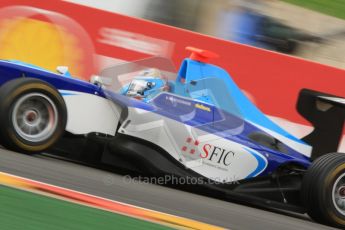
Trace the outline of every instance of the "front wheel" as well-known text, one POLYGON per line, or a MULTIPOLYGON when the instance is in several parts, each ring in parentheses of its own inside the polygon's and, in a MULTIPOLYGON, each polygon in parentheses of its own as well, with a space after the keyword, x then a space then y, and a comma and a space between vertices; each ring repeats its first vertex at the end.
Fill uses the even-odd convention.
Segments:
POLYGON ((317 222, 329 225, 336 227, 345 228, 345 153, 331 153, 322 156, 315 160, 306 173, 303 179, 301 195, 302 193, 302 200, 309 216, 317 222))
POLYGON ((51 147, 61 136, 65 129, 67 118, 66 106, 63 99, 57 90, 52 86, 45 82, 36 79, 28 78, 20 78, 8 82, 0 88, 0 136, 1 142, 6 148, 20 152, 31 153, 41 152, 51 147))

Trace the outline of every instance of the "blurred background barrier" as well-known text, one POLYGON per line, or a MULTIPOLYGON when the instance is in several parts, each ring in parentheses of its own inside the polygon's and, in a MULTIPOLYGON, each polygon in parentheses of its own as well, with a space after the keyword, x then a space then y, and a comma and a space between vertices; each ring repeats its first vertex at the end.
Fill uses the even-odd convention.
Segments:
POLYGON ((209 0, 170 1, 160 0, 136 0, 120 1, 72 0, 66 1, 52 0, 48 1, 10 0, 0 2, 0 58, 22 60, 55 71, 56 66, 61 65, 69 66, 72 75, 88 80, 92 74, 99 72, 103 68, 124 61, 129 61, 152 56, 161 56, 171 58, 177 67, 188 53, 184 48, 189 45, 214 51, 220 55, 219 59, 212 60, 213 63, 221 66, 227 70, 238 84, 255 103, 258 107, 291 132, 301 136, 310 131, 310 126, 296 111, 295 106, 299 90, 304 87, 345 97, 345 71, 341 69, 345 64, 344 49, 345 24, 339 9, 345 8, 345 3, 337 4, 331 2, 327 4, 308 1, 288 0, 284 1, 272 0, 261 1, 209 0), (286 53, 322 63, 322 64, 286 55, 286 53), (152 20, 172 26, 159 24, 145 19, 152 20), (217 36, 221 38, 212 37, 207 35, 217 36))

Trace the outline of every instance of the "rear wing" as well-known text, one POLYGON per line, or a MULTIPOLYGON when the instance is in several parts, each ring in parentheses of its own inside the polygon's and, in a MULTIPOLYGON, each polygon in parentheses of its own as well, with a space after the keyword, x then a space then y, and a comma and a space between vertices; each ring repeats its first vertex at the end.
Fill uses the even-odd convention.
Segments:
POLYGON ((313 147, 311 158, 315 159, 326 153, 337 152, 342 136, 345 118, 345 98, 340 97, 307 89, 302 89, 300 92, 297 104, 297 109, 300 114, 313 125, 314 129, 311 133, 301 139, 313 147))

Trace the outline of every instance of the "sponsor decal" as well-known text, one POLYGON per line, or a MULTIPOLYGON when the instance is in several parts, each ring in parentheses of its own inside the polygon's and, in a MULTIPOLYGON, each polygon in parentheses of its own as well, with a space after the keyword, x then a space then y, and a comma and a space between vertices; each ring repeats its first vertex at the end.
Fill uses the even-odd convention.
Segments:
POLYGON ((206 111, 211 112, 211 108, 210 108, 206 106, 205 106, 202 104, 197 103, 196 105, 195 103, 195 108, 196 108, 206 111))
POLYGON ((202 148, 202 152, 198 155, 203 159, 207 159, 210 162, 215 163, 219 166, 227 167, 231 165, 233 160, 234 159, 236 154, 234 151, 230 150, 217 146, 210 144, 204 144, 202 148))
POLYGON ((251 159, 252 162, 254 156, 256 163, 257 161, 257 166, 253 168, 248 168, 248 174, 244 177, 250 178, 258 175, 266 169, 267 165, 267 159, 258 152, 247 147, 243 146, 239 148, 230 149, 222 146, 209 143, 205 143, 201 144, 198 140, 194 140, 192 137, 188 137, 184 146, 182 146, 181 150, 183 154, 186 158, 191 160, 186 162, 186 167, 192 168, 200 166, 204 164, 205 165, 216 168, 220 170, 228 172, 233 167, 240 167, 235 163, 239 163, 251 159), (242 158, 245 156, 253 156, 249 158, 242 158), (193 156, 193 158, 190 157, 193 156))
POLYGON ((170 101, 174 106, 177 106, 177 104, 181 104, 183 105, 190 106, 193 104, 189 101, 188 101, 181 99, 178 98, 173 96, 166 96, 166 100, 170 101))
POLYGON ((188 153, 194 155, 198 155, 199 159, 202 159, 204 164, 222 169, 225 169, 229 167, 232 163, 236 155, 235 151, 230 150, 217 146, 207 143, 206 143, 202 146, 201 147, 201 152, 198 148, 200 143, 198 140, 193 140, 193 138, 189 137, 186 140, 186 145, 182 146, 181 150, 182 150, 183 153, 188 153))

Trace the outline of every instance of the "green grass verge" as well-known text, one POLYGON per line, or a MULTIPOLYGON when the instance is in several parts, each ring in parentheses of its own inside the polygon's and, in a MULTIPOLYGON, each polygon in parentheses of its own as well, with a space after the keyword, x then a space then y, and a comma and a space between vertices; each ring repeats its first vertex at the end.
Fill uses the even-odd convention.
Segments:
POLYGON ((98 229, 102 230, 119 229, 142 229, 153 230, 170 229, 164 226, 149 222, 93 208, 33 193, 7 187, 0 185, 0 230, 23 230, 21 229, 29 230, 45 229, 54 230, 93 230, 98 229))
POLYGON ((336 17, 340 18, 345 19, 345 0, 283 0, 283 1, 301 6, 307 8, 336 17))

